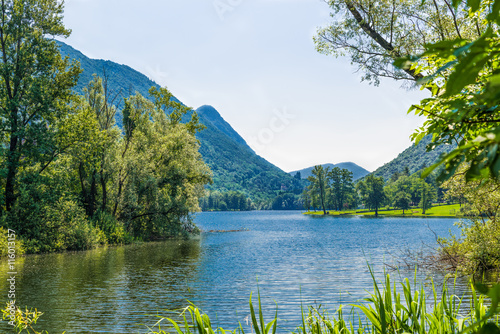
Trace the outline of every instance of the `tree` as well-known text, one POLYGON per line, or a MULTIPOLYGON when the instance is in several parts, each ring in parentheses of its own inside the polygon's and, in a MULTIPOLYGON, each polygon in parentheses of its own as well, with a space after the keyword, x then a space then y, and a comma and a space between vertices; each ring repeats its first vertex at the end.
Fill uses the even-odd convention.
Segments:
POLYGON ((329 55, 339 56, 348 55, 351 61, 363 75, 362 79, 378 84, 380 77, 387 77, 399 80, 409 80, 413 82, 425 76, 414 68, 395 68, 393 64, 394 60, 401 57, 418 54, 425 50, 424 45, 440 41, 451 40, 458 38, 469 39, 478 37, 485 29, 481 15, 469 16, 462 5, 458 8, 453 7, 450 0, 434 0, 430 1, 414 0, 328 0, 328 4, 333 11, 331 15, 334 20, 330 25, 319 29, 314 39, 318 52, 329 55))
POLYGON ((433 93, 432 97, 421 101, 419 105, 414 106, 409 110, 428 119, 413 137, 417 141, 427 134, 433 134, 433 142, 429 145, 429 149, 442 144, 456 143, 458 147, 441 158, 439 162, 426 170, 424 176, 430 173, 439 166, 443 165, 444 169, 440 174, 440 180, 450 178, 464 161, 467 165, 466 180, 488 179, 490 175, 496 178, 500 177, 500 96, 499 92, 500 54, 499 32, 500 16, 500 0, 493 1, 468 1, 467 13, 472 17, 481 17, 488 28, 479 35, 472 38, 463 37, 428 45, 426 51, 416 56, 398 60, 397 65, 403 68, 414 68, 426 75, 423 85, 433 93))
POLYGON ((402 192, 398 192, 395 197, 394 204, 394 206, 400 209, 402 209, 404 216, 405 212, 404 211, 410 208, 410 196, 408 193, 402 192))
POLYGON ((311 207, 312 201, 311 197, 307 189, 304 189, 301 196, 302 202, 303 207, 309 212, 311 207))
MULTIPOLYGON (((199 200, 204 191, 203 186, 210 181, 210 172, 198 152, 199 144, 195 136, 196 131, 201 128, 196 113, 172 100, 170 92, 166 88, 156 89, 150 91, 154 97, 154 103, 138 94, 126 100, 125 135, 122 139, 118 150, 115 186, 111 187, 115 192, 110 195, 114 199, 116 210, 116 217, 125 222, 126 228, 135 236, 147 239, 151 239, 188 232, 193 228, 190 217, 191 212, 198 210, 199 200), (182 124, 182 117, 192 111, 191 120, 182 124)), ((232 198, 226 197, 226 201, 220 200, 220 208, 236 208, 240 205, 237 197, 232 198)))
POLYGON ((342 169, 338 167, 335 167, 327 173, 327 178, 329 182, 330 189, 329 194, 330 192, 331 201, 335 210, 343 210, 347 199, 352 191, 354 187, 352 181, 353 173, 346 169, 342 169))
POLYGON ((329 26, 319 30, 315 39, 317 48, 322 53, 338 55, 349 54, 352 62, 364 73, 363 78, 378 83, 378 77, 389 77, 399 80, 416 81, 431 93, 432 97, 421 101, 419 105, 412 106, 411 111, 428 119, 412 138, 418 143, 425 135, 432 134, 434 140, 426 147, 429 151, 440 145, 454 143, 459 147, 446 155, 437 163, 426 170, 425 176, 441 165, 446 167, 440 175, 440 181, 451 177, 464 160, 469 167, 466 176, 468 180, 484 178, 491 174, 497 178, 500 174, 500 130, 499 99, 499 47, 500 0, 480 0, 474 1, 440 0, 381 1, 369 0, 330 0, 329 4, 336 20, 329 26))
POLYGON ((327 175, 329 170, 328 166, 325 170, 322 165, 316 165, 312 171, 312 175, 307 178, 311 183, 311 187, 312 197, 317 196, 319 200, 319 204, 320 204, 324 214, 326 215, 326 202, 327 180, 327 175))
POLYGON ((57 145, 57 120, 63 119, 68 112, 67 105, 71 96, 71 89, 76 83, 80 70, 76 64, 69 65, 69 59, 62 59, 55 41, 49 37, 68 37, 70 33, 62 24, 63 2, 52 0, 41 1, 33 0, 5 0, 0 7, 0 102, 0 128, 2 132, 1 172, 5 180, 2 209, 10 211, 16 201, 18 186, 18 172, 20 168, 37 164, 43 169, 50 164, 63 148, 57 145))
MULTIPOLYGON (((77 162, 81 191, 81 196, 86 213, 88 217, 93 217, 97 209, 105 212, 108 208, 108 187, 112 177, 113 168, 111 165, 116 153, 116 144, 120 135, 120 131, 115 125, 115 115, 117 110, 114 104, 115 102, 107 88, 107 77, 103 79, 94 75, 94 79, 84 89, 84 99, 87 106, 93 114, 91 117, 96 119, 98 135, 99 139, 94 141, 96 145, 91 146, 85 150, 84 155, 78 152, 80 158, 77 162), (97 202, 100 195, 100 203, 97 202)), ((88 144, 92 141, 88 139, 88 144)))
POLYGON ((376 177, 371 174, 366 177, 364 181, 358 182, 358 189, 367 206, 371 209, 375 210, 375 216, 378 217, 378 210, 382 205, 386 199, 386 195, 384 189, 384 181, 382 177, 376 177))

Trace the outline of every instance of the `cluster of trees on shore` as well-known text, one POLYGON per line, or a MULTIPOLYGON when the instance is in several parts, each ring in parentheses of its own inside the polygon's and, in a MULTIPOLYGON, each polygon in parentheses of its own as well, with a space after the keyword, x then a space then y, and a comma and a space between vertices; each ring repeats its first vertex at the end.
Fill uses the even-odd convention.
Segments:
POLYGON ((424 211, 437 201, 443 201, 445 192, 438 184, 436 177, 429 176, 423 179, 421 177, 421 171, 410 175, 407 167, 402 173, 394 173, 390 180, 386 181, 381 177, 376 177, 372 174, 354 183, 352 179, 352 173, 346 169, 335 168, 330 170, 319 165, 314 167, 312 176, 308 177, 311 184, 304 190, 302 197, 305 210, 320 209, 326 214, 328 210, 342 211, 363 208, 373 210, 378 216, 378 210, 383 206, 387 206, 400 209, 404 211, 412 207, 419 207, 424 211))
POLYGON ((108 92, 106 78, 95 77, 88 85, 82 97, 72 92, 81 71, 78 64, 61 58, 54 36, 67 37, 70 33, 62 23, 63 3, 55 0, 40 1, 27 0, 23 1, 6 1, 0 8, 0 50, 2 57, 0 64, 0 226, 15 230, 29 252, 87 249, 99 244, 127 242, 134 238, 148 240, 186 233, 195 230, 189 213, 198 209, 198 198, 203 194, 203 186, 210 181, 210 172, 202 160, 198 151, 199 145, 194 134, 202 128, 195 112, 175 101, 167 88, 151 88, 149 100, 139 94, 122 99, 123 129, 115 125, 116 105, 121 102, 117 92, 108 92))
POLYGON ((357 207, 359 199, 355 190, 352 178, 352 174, 349 170, 336 167, 331 170, 320 165, 316 165, 312 171, 312 175, 308 177, 310 184, 304 191, 302 196, 303 200, 303 204, 306 209, 315 208, 321 208, 326 215, 326 208, 332 208, 336 210, 343 210, 357 207))

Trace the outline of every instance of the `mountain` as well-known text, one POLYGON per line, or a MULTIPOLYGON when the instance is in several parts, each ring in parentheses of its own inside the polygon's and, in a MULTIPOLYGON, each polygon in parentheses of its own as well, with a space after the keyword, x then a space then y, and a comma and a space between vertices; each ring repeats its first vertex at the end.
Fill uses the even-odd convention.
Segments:
POLYGON ((449 152, 457 146, 455 145, 442 145, 438 146, 433 150, 427 153, 426 146, 432 141, 432 135, 426 135, 418 144, 414 144, 398 155, 396 158, 380 167, 372 173, 376 176, 381 176, 386 180, 390 179, 393 174, 403 172, 407 166, 411 175, 414 173, 437 162, 441 154, 449 152))
MULTIPOLYGON (((273 199, 281 188, 293 189, 298 187, 296 180, 291 176, 256 154, 245 141, 223 118, 213 106, 203 105, 196 110, 199 115, 201 123, 205 125, 206 129, 198 133, 197 137, 200 142, 200 152, 204 160, 213 171, 213 184, 207 186, 208 190, 229 191, 241 191, 251 198, 255 202, 259 202, 273 199)), ((58 42, 62 56, 66 56, 79 62, 83 71, 75 88, 75 92, 82 94, 84 88, 92 79, 94 74, 102 76, 106 74, 108 81, 108 88, 112 95, 117 95, 116 102, 118 108, 123 105, 123 98, 134 94, 138 92, 144 96, 149 97, 148 91, 152 86, 159 87, 159 85, 144 75, 128 66, 105 60, 91 59, 79 51, 62 42, 58 42)), ((121 127, 121 113, 117 113, 117 125, 121 127)))
POLYGON ((80 76, 77 86, 73 89, 79 94, 83 94, 83 88, 92 80, 94 73, 102 77, 105 73, 108 78, 110 91, 121 96, 129 96, 137 92, 146 97, 148 96, 148 90, 153 86, 159 87, 159 85, 141 73, 126 65, 121 65, 108 60, 96 59, 91 59, 72 47, 62 42, 57 41, 62 56, 78 61, 83 71, 80 76))
POLYGON ((221 117, 217 110, 213 107, 208 105, 204 105, 195 110, 199 115, 216 127, 216 128, 235 141, 235 142, 244 146, 253 152, 254 152, 248 145, 244 139, 221 117))
MULTIPOLYGON (((362 167, 361 167, 356 164, 352 162, 341 162, 343 163, 334 164, 328 163, 330 164, 322 164, 323 167, 333 169, 334 167, 338 167, 342 169, 346 169, 352 172, 354 181, 363 177, 369 174, 370 172, 362 167)), ((302 179, 306 179, 312 175, 313 166, 308 168, 291 172, 289 174, 293 176, 299 171, 302 179)))

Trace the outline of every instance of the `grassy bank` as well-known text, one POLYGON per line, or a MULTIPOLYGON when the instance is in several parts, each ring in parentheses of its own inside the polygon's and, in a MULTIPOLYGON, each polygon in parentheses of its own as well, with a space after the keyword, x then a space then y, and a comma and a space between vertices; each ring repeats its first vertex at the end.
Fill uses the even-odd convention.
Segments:
MULTIPOLYGON (((379 209, 378 214, 382 216, 403 217, 461 217, 459 204, 454 204, 450 205, 446 205, 434 206, 426 210, 424 215, 421 208, 412 208, 404 211, 403 215, 403 210, 385 209, 379 209)), ((375 216, 375 211, 371 210, 350 210, 348 211, 328 211, 328 215, 333 216, 375 216)), ((323 211, 309 211, 304 214, 311 215, 323 215, 323 211)))

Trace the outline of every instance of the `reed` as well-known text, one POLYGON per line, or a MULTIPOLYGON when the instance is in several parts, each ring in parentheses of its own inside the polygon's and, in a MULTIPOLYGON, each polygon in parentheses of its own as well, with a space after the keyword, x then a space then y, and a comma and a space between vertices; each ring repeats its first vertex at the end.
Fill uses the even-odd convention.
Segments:
MULTIPOLYGON (((391 280, 390 275, 386 275, 383 282, 378 284, 372 272, 373 282, 373 292, 361 302, 355 304, 340 306, 333 315, 320 307, 308 307, 306 311, 302 308, 302 324, 292 334, 401 334, 405 333, 420 334, 460 334, 465 333, 500 334, 499 321, 500 284, 489 288, 483 285, 475 285, 471 283, 470 287, 472 296, 470 304, 464 305, 463 298, 451 293, 445 283, 439 294, 433 282, 431 293, 427 294, 423 286, 412 288, 409 280, 405 279, 398 284, 391 280), (345 309, 350 310, 346 315, 345 309)), ((207 315, 191 304, 181 314, 184 320, 183 327, 172 318, 165 318, 170 324, 169 328, 149 331, 150 334, 161 334, 170 333, 173 328, 177 334, 185 334, 246 333, 241 324, 233 331, 213 327, 207 315)), ((249 304, 252 321, 252 332, 259 334, 276 333, 278 318, 277 308, 272 321, 265 325, 259 293, 258 299, 259 303, 257 311, 253 306, 251 295, 249 304)))

